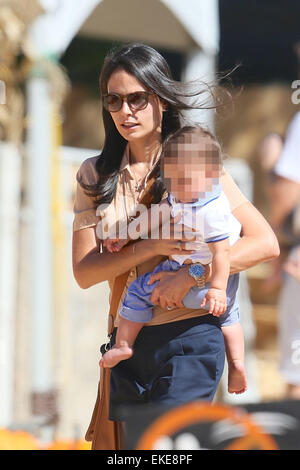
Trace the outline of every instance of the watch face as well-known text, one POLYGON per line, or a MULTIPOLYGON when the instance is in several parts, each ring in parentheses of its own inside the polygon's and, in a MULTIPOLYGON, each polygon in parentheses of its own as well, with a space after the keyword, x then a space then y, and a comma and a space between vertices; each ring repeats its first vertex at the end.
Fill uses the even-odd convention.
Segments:
POLYGON ((202 265, 196 264, 192 264, 189 269, 191 275, 196 277, 199 278, 204 274, 204 267, 202 265))

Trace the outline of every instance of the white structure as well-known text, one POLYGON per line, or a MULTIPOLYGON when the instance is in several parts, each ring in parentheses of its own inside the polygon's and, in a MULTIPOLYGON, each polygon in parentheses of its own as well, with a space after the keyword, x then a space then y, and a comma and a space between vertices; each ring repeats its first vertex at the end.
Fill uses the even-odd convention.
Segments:
POLYGON ((18 227, 19 223, 20 195, 19 189, 21 185, 21 160, 18 149, 13 144, 1 142, 0 147, 0 263, 0 395, 1 399, 0 412, 0 427, 5 427, 11 423, 13 414, 14 386, 14 366, 15 334, 16 328, 15 319, 18 277, 18 252, 19 234, 18 227), (6 184, 9 176, 11 184, 6 184))

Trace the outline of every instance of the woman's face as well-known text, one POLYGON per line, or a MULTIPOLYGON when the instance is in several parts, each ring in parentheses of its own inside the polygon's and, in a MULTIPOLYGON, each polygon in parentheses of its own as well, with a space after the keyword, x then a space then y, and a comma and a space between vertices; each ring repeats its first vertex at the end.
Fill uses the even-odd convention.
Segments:
MULTIPOLYGON (((114 123, 117 129, 124 139, 128 141, 147 140, 153 138, 161 137, 161 127, 163 112, 163 105, 157 95, 153 94, 149 96, 149 102, 145 109, 139 110, 132 110, 124 99, 121 110, 119 111, 110 113, 114 123)), ((118 68, 110 77, 107 85, 108 93, 115 93, 124 96, 139 91, 150 91, 135 77, 124 70, 118 68)))

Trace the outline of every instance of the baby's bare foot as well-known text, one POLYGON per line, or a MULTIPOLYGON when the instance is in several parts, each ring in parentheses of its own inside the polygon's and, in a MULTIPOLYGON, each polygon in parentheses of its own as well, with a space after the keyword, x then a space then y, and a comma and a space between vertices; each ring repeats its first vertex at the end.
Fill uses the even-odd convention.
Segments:
POLYGON ((228 393, 234 393, 239 394, 244 393, 247 389, 247 380, 245 367, 243 361, 239 360, 232 360, 228 365, 228 393))
POLYGON ((105 353, 99 363, 100 367, 106 367, 111 368, 117 365, 120 361, 129 359, 132 355, 133 354, 133 350, 129 347, 125 346, 119 347, 114 346, 114 347, 105 353))

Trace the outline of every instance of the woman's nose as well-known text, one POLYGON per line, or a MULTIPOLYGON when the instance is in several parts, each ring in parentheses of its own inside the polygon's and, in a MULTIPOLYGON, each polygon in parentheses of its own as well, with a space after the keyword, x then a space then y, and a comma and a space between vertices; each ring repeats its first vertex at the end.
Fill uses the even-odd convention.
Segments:
POLYGON ((123 100, 121 111, 125 114, 128 115, 128 114, 132 114, 132 112, 127 102, 127 100, 123 100))

